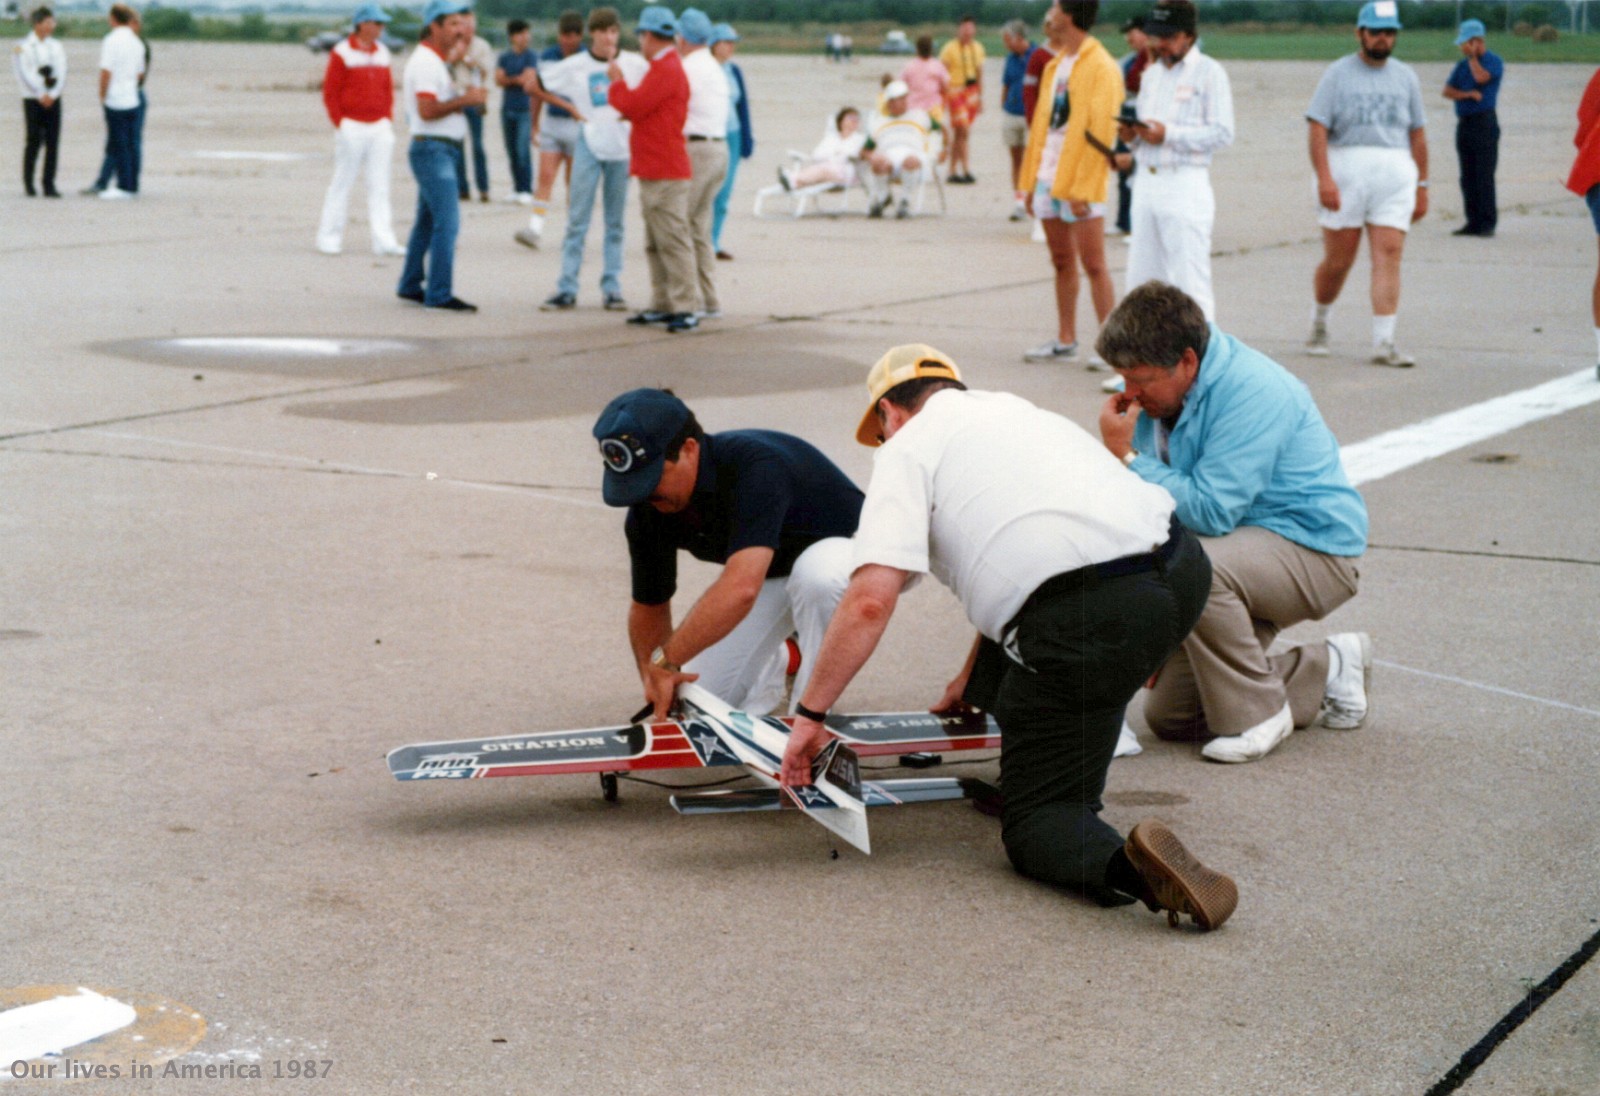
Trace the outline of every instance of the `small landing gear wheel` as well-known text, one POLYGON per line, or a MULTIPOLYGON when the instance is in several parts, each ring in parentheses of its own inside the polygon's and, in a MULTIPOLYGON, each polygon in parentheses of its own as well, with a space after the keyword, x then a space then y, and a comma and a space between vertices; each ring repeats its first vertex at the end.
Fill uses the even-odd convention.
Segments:
POLYGON ((603 797, 606 802, 613 803, 617 802, 619 798, 619 790, 618 777, 616 773, 600 773, 599 778, 603 797))

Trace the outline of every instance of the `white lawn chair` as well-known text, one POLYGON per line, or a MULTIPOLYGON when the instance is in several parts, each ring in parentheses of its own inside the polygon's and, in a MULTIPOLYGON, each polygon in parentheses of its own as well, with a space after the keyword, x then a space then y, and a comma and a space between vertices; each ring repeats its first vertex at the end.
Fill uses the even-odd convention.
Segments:
MULTIPOLYGON (((862 189, 858 170, 852 170, 850 183, 825 182, 803 187, 786 187, 779 183, 770 184, 757 192, 752 213, 758 218, 767 216, 766 207, 768 203, 781 199, 789 201, 788 215, 797 219, 813 213, 835 216, 852 211, 854 193, 862 189)), ((786 154, 786 169, 792 172, 810 163, 812 158, 791 148, 786 154)))

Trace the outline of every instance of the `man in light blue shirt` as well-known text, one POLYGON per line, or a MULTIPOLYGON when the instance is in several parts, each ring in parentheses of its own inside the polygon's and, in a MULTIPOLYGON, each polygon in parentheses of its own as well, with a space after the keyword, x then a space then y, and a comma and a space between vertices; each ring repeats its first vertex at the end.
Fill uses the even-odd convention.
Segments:
POLYGON ((1105 322, 1096 350, 1125 379, 1126 391, 1109 397, 1100 414, 1100 432, 1106 447, 1140 477, 1166 489, 1175 500, 1177 520, 1200 537, 1214 568, 1209 601, 1193 631, 1156 677, 1144 708, 1148 724, 1164 739, 1209 739, 1201 754, 1212 761, 1237 762, 1259 760, 1297 729, 1320 719, 1324 727, 1355 730, 1366 720, 1372 648, 1365 633, 1347 633, 1267 654, 1280 630, 1324 617, 1356 594, 1368 527, 1365 504, 1343 473, 1338 445, 1304 385, 1283 367, 1208 324, 1196 301, 1171 285, 1150 281, 1130 292, 1105 322))

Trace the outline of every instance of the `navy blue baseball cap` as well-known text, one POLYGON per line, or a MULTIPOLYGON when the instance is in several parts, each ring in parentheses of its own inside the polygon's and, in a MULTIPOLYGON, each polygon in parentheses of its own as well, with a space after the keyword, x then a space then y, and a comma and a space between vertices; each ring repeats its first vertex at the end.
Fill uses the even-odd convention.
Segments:
POLYGON ((666 448, 690 418, 690 410, 676 395, 661 389, 639 388, 614 398, 601 413, 592 432, 598 443, 605 466, 603 481, 603 499, 609 506, 629 507, 645 502, 656 488, 661 478, 666 448))

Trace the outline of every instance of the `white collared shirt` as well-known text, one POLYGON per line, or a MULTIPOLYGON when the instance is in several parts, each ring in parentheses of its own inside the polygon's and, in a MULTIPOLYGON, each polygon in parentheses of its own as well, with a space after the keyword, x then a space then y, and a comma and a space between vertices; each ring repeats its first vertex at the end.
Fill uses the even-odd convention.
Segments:
POLYGON ((425 41, 419 44, 408 59, 403 72, 402 97, 410 131, 413 136, 430 136, 461 140, 467 138, 468 124, 463 114, 457 110, 434 120, 423 120, 417 105, 419 95, 429 97, 441 103, 450 101, 458 95, 448 66, 441 55, 425 41))
POLYGON ((145 72, 145 58, 144 45, 130 26, 117 26, 103 38, 98 68, 111 74, 104 99, 104 107, 114 110, 131 110, 139 107, 139 77, 145 72))
POLYGON ((726 137, 731 100, 726 74, 708 48, 700 48, 682 56, 682 65, 689 84, 690 92, 687 117, 683 131, 685 135, 721 139, 726 137))
POLYGON ((977 630, 995 641, 1033 591, 1054 575, 1151 550, 1167 540, 1174 503, 1168 492, 1131 472, 1096 439, 1070 421, 1008 393, 946 390, 935 392, 875 455, 873 472, 854 539, 852 569, 874 563, 917 574, 930 573, 955 593, 977 630))
POLYGON ((29 32, 14 48, 14 71, 24 98, 37 99, 45 95, 60 99, 65 89, 67 62, 65 51, 59 40, 54 36, 41 40, 35 32, 29 32), (50 67, 54 85, 48 87, 40 69, 46 66, 50 67))
POLYGON ((1134 153, 1137 167, 1209 166, 1214 152, 1233 143, 1235 122, 1230 82, 1223 67, 1194 45, 1180 62, 1170 68, 1158 59, 1144 68, 1136 107, 1141 120, 1162 122, 1166 132, 1161 144, 1136 143, 1134 153))

